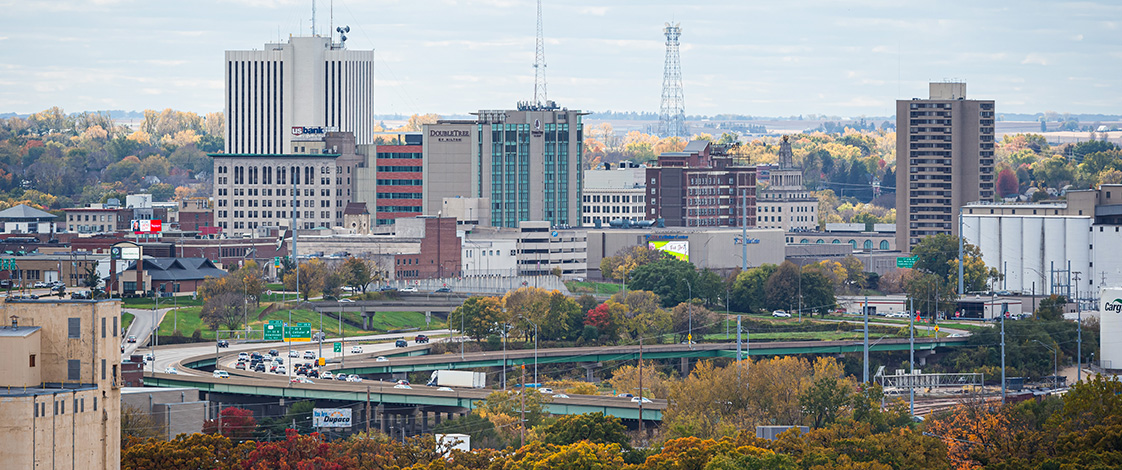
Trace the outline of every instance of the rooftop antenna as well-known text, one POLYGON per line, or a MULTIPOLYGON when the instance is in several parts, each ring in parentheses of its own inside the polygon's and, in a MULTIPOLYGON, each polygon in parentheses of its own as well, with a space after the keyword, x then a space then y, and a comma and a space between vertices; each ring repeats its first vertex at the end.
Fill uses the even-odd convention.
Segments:
POLYGON ((316 5, 316 1, 312 0, 311 4, 312 8, 311 25, 311 36, 315 37, 316 33, 315 23, 316 5))
POLYGON ((545 69, 546 65, 544 55, 543 23, 542 18, 542 5, 541 0, 537 0, 537 26, 535 67, 535 79, 533 103, 538 106, 544 106, 547 102, 547 98, 545 69))

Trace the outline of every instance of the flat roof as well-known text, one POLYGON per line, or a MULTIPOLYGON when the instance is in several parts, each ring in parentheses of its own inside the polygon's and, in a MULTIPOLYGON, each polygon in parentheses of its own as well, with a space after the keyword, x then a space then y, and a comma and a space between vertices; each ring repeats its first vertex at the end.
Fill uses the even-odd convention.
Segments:
POLYGON ((30 335, 35 332, 39 331, 42 327, 38 326, 19 326, 17 327, 5 326, 0 329, 0 337, 25 337, 30 335))
POLYGON ((313 158, 326 157, 335 158, 341 156, 341 154, 329 154, 325 153, 311 154, 265 154, 233 153, 229 154, 223 153, 208 153, 207 157, 228 157, 251 158, 313 158))
POLYGON ((96 390, 96 386, 92 384, 71 384, 45 383, 38 387, 10 387, 0 388, 0 397, 17 397, 26 396, 49 395, 79 391, 96 390))

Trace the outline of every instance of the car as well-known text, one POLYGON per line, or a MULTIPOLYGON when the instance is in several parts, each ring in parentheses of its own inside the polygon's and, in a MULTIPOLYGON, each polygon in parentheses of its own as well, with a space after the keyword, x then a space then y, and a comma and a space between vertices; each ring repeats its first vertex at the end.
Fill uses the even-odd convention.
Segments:
POLYGON ((216 378, 229 378, 229 374, 227 371, 221 370, 217 370, 213 372, 213 377, 216 378))
POLYGON ((327 379, 331 379, 333 378, 333 374, 329 371, 325 371, 318 377, 326 380, 327 379))
POLYGON ((46 288, 51 286, 47 283, 42 281, 34 283, 33 288, 46 288))
POLYGON ((388 359, 384 356, 379 356, 374 360, 377 362, 388 362, 388 359))
POLYGON ((545 394, 553 394, 554 392, 552 388, 540 388, 539 391, 540 393, 545 394))
POLYGON ((274 363, 283 365, 284 363, 283 358, 279 357, 275 357, 273 360, 274 363))
POLYGON ((410 383, 408 380, 404 379, 400 379, 394 382, 397 384, 400 385, 410 385, 410 383))
POLYGON ((355 301, 351 299, 345 298, 342 298, 338 299, 338 302, 347 303, 354 303, 355 301))
POLYGON ((252 366, 252 367, 255 372, 265 372, 266 370, 265 366, 263 362, 259 362, 252 366))
POLYGON ((352 374, 347 377, 346 381, 349 382, 356 382, 354 383, 362 382, 363 379, 360 376, 352 374))
POLYGON ((143 359, 145 364, 149 363, 154 361, 154 357, 153 353, 147 353, 144 357, 143 359))
POLYGON ((303 355, 303 359, 316 359, 316 354, 312 351, 305 351, 303 355))
POLYGON ((241 352, 240 354, 239 352, 238 358, 240 361, 249 360, 250 356, 249 354, 245 352, 241 352))
POLYGON ((275 372, 278 374, 282 375, 287 374, 287 371, 285 367, 286 366, 280 365, 278 367, 277 365, 275 372))
POLYGON ((455 390, 449 387, 440 387, 435 390, 440 391, 454 392, 455 390))
POLYGON ((626 398, 630 398, 634 397, 634 395, 629 393, 621 393, 617 395, 617 397, 626 398))
POLYGON ((406 293, 414 293, 418 292, 418 289, 414 286, 410 286, 399 289, 399 292, 406 293))
POLYGON ((636 396, 631 398, 631 402, 636 403, 652 403, 652 400, 649 399, 645 397, 640 397, 636 396))
POLYGON ((275 364, 271 364, 268 369, 269 372, 276 372, 279 365, 274 363, 275 364))
POLYGON ((174 367, 172 366, 168 366, 170 367, 165 368, 164 373, 171 374, 178 374, 178 370, 174 367))
POLYGON ((397 288, 388 285, 380 287, 378 291, 381 292, 397 292, 398 290, 397 288))
POLYGON ((363 348, 359 345, 355 345, 354 347, 353 345, 350 351, 353 354, 359 354, 363 352, 363 348))
POLYGON ((134 335, 129 335, 127 338, 127 342, 130 343, 136 343, 137 341, 137 337, 134 335))
POLYGON ((320 378, 320 375, 318 370, 314 369, 309 369, 307 372, 306 376, 313 378, 320 378))
POLYGON ((279 356, 279 351, 276 349, 272 349, 267 353, 271 356, 275 357, 279 356))
POLYGON ((400 339, 395 341, 395 347, 406 347, 408 346, 407 341, 403 339, 400 339))
POLYGON ((413 388, 409 385, 398 384, 393 386, 393 388, 398 389, 406 389, 410 390, 413 388))
POLYGON ((66 289, 64 285, 55 285, 50 287, 50 290, 53 292, 57 291, 58 292, 62 292, 66 289))
POLYGON ((250 354, 250 358, 253 359, 259 360, 263 360, 263 355, 255 351, 250 354))
POLYGON ((791 317, 791 314, 783 310, 776 310, 772 312, 772 316, 774 317, 778 317, 787 318, 791 317))
POLYGON ((218 340, 217 343, 217 347, 224 348, 228 348, 229 344, 228 340, 218 340))
POLYGON ((342 373, 334 375, 333 379, 337 381, 346 381, 348 377, 346 373, 342 373))
POLYGON ((439 288, 434 291, 434 293, 448 293, 452 292, 452 288, 447 286, 442 286, 444 287, 439 288))
POLYGON ((902 312, 890 312, 892 313, 888 313, 884 316, 887 318, 907 318, 910 316, 906 313, 902 312))
POLYGON ((288 357, 293 358, 300 358, 300 352, 296 350, 290 350, 288 353, 288 357))
POLYGON ((292 377, 294 378, 290 379, 290 383, 296 384, 301 383, 306 383, 303 381, 307 380, 306 378, 302 377, 292 377))
POLYGON ((420 334, 415 337, 415 343, 429 343, 429 339, 426 335, 420 334))
POLYGON ((245 362, 239 362, 235 365, 235 369, 240 370, 246 370, 247 368, 247 366, 245 362))
POLYGON ((80 300, 87 300, 92 299, 92 294, 88 291, 76 291, 70 293, 71 299, 80 300))
POLYGON ((553 395, 553 398, 559 398, 564 399, 571 398, 567 395, 562 393, 563 394, 557 394, 553 395))

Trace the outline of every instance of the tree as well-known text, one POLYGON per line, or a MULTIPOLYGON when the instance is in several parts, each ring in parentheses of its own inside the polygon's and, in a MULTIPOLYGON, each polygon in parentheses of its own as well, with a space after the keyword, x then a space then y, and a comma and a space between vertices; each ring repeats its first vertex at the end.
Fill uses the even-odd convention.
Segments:
POLYGON ((785 309, 793 312, 799 304, 800 284, 800 267, 789 261, 784 261, 768 279, 765 285, 766 304, 768 309, 785 309))
POLYGON ((144 439, 155 438, 163 438, 166 434, 166 425, 161 425, 148 413, 137 407, 122 403, 120 409, 120 421, 121 443, 128 442, 130 438, 144 439))
POLYGON ((610 299, 588 311, 583 324, 596 328, 596 339, 601 342, 613 342, 618 340, 620 330, 625 321, 625 316, 626 306, 610 299))
POLYGON ((474 296, 467 299, 464 303, 449 314, 448 323, 451 328, 458 328, 463 325, 462 333, 478 341, 482 339, 495 330, 495 324, 507 321, 507 315, 503 312, 502 301, 496 297, 482 297, 474 296))
POLYGON ((1053 294, 1048 297, 1041 300, 1035 312, 1036 319, 1043 321, 1059 321, 1063 320, 1063 311, 1067 302, 1066 298, 1053 294))
MULTIPOLYGON (((669 398, 674 383, 666 374, 661 371, 655 363, 644 361, 642 368, 642 379, 643 389, 642 396, 659 399, 669 398)), ((629 393, 639 396, 640 368, 636 365, 625 364, 612 371, 612 376, 608 380, 613 392, 617 394, 629 393)))
POLYGON ((999 173, 997 179, 997 196, 1003 198, 1018 195, 1020 186, 1017 177, 1013 170, 1009 168, 1004 168, 999 173))
POLYGON ((205 434, 220 434, 231 439, 239 441, 251 440, 256 432, 256 421, 251 410, 244 409, 233 407, 228 407, 221 410, 219 414, 219 419, 215 420, 205 420, 202 432, 205 434))
POLYGON ((738 274, 733 284, 730 296, 732 309, 739 312, 752 313, 761 311, 767 308, 766 292, 765 287, 770 276, 779 268, 776 264, 766 264, 748 270, 738 274))
POLYGON ((211 296, 204 301, 200 316, 213 330, 217 330, 220 326, 225 326, 231 330, 238 329, 245 319, 245 297, 238 293, 226 292, 217 295, 211 296))
POLYGON ((524 393, 525 389, 519 390, 495 391, 489 394, 486 399, 475 403, 477 410, 481 417, 488 419, 500 433, 511 439, 519 435, 522 426, 530 428, 541 424, 545 416, 544 405, 552 400, 551 395, 534 392, 524 393), (525 421, 521 421, 524 417, 525 421))
POLYGON ((648 291, 630 290, 625 293, 621 291, 613 295, 611 300, 624 305, 621 335, 626 334, 625 340, 637 341, 641 337, 651 337, 658 338, 671 331, 671 318, 669 313, 660 307, 661 300, 658 295, 648 291))
POLYGON ((954 286, 944 278, 940 277, 934 274, 914 271, 905 278, 905 291, 908 295, 908 299, 912 302, 916 309, 920 311, 930 319, 935 318, 936 313, 944 315, 954 312, 957 306, 958 297, 954 286))
POLYGON ((622 249, 614 255, 602 259, 600 265, 602 274, 607 278, 619 281, 626 281, 631 272, 638 267, 658 260, 669 256, 665 252, 648 248, 646 245, 636 245, 631 247, 622 249))
POLYGON ((824 274, 807 266, 801 274, 801 293, 802 297, 801 308, 824 315, 828 313, 836 307, 835 288, 824 274))
POLYGON ((819 428, 835 421, 838 417, 840 410, 852 401, 852 383, 842 383, 835 377, 823 377, 815 380, 801 396, 799 402, 804 414, 810 419, 812 428, 819 428))
POLYGON ((671 327, 679 342, 686 341, 692 327, 693 341, 699 341, 717 325, 720 320, 719 315, 691 300, 677 305, 671 311, 672 323, 671 327))
POLYGON ((432 429, 434 433, 447 434, 466 434, 471 436, 471 445, 473 449, 483 448, 502 449, 508 447, 509 442, 499 435, 491 421, 483 417, 478 413, 470 413, 454 419, 443 421, 432 429))
MULTIPOLYGON (((958 253, 959 238, 949 234, 938 234, 923 238, 912 250, 912 255, 919 258, 913 268, 919 271, 932 273, 957 287, 958 253)), ((965 257, 964 268, 965 293, 985 290, 989 279, 999 272, 995 269, 986 267, 982 258, 982 253, 978 247, 969 243, 965 243, 963 249, 965 257)))
POLYGON ((297 275, 295 271, 285 273, 284 278, 285 290, 296 291, 297 287, 306 302, 313 293, 321 292, 328 275, 326 264, 318 258, 314 258, 300 264, 299 269, 299 286, 297 286, 297 275))
POLYGON ((352 256, 347 258, 343 263, 340 270, 344 275, 344 281, 345 285, 349 286, 354 290, 358 290, 365 294, 369 284, 373 282, 380 282, 381 276, 376 274, 374 267, 367 261, 352 256))
POLYGON ((689 262, 671 258, 665 258, 638 267, 632 272, 629 287, 634 289, 653 292, 659 296, 664 307, 676 305, 691 298, 691 294, 700 293, 698 279, 696 268, 689 262))
POLYGON ((626 432, 627 428, 622 424, 619 418, 612 416, 606 416, 601 412, 576 415, 564 415, 552 423, 540 426, 534 429, 534 435, 543 443, 561 446, 573 444, 582 441, 588 441, 598 444, 619 444, 624 450, 630 451, 629 438, 626 432))

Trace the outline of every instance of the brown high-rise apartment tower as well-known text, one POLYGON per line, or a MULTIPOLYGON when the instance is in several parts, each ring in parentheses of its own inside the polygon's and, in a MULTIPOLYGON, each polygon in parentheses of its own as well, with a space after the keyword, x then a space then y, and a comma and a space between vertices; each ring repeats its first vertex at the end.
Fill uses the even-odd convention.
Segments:
POLYGON ((965 204, 978 201, 993 201, 995 192, 994 139, 994 100, 966 100, 966 83, 930 83, 930 99, 898 100, 896 109, 897 121, 896 199, 897 217, 896 246, 907 252, 926 236, 944 233, 958 235, 958 210, 965 204))

